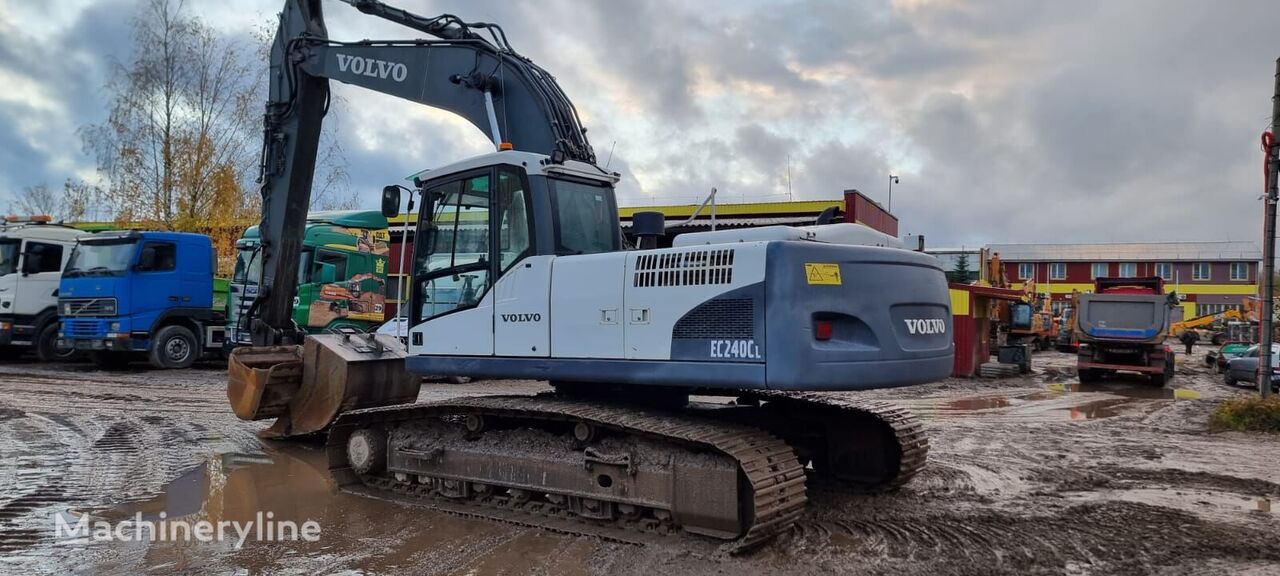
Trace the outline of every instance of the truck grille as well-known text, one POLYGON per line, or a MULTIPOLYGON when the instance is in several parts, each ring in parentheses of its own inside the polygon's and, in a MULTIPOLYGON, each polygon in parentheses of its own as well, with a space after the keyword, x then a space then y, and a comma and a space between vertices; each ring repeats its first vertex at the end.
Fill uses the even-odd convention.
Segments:
POLYGON ((96 317, 105 316, 114 316, 117 312, 117 302, 115 298, 80 298, 76 299, 60 299, 59 304, 59 312, 62 317, 92 316, 96 317))
POLYGON ((105 335, 106 331, 105 321, 93 319, 73 319, 62 319, 62 331, 65 336, 69 338, 86 337, 99 337, 105 335))

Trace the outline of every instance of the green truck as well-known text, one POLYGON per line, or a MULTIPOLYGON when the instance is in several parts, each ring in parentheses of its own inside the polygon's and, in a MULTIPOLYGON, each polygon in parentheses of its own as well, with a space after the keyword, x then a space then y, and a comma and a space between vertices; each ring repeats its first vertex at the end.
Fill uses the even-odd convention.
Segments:
MULTIPOLYGON (((368 332, 384 323, 389 244, 388 221, 379 211, 339 211, 308 213, 299 272, 297 295, 293 307, 293 320, 310 334, 349 328, 368 332)), ((249 328, 242 320, 257 296, 261 272, 260 231, 256 225, 247 229, 236 244, 238 255, 229 290, 228 314, 229 346, 251 345, 249 328)))

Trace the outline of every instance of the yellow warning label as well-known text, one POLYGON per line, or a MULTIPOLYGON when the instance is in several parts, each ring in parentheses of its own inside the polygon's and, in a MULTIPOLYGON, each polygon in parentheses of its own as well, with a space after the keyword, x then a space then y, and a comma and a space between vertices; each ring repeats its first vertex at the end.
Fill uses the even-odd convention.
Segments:
POLYGON ((805 270, 808 284, 813 285, 842 285, 839 265, 832 263, 805 263, 805 270))

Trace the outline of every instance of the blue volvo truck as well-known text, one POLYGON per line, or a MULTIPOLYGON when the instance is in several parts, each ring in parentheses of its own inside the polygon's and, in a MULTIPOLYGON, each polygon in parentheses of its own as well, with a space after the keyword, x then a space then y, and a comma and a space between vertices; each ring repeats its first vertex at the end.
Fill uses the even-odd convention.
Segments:
POLYGON ((226 335, 225 304, 216 307, 214 295, 216 256, 209 236, 187 233, 130 231, 93 234, 80 237, 63 273, 59 289, 60 344, 88 353, 93 362, 103 368, 119 367, 144 356, 154 367, 165 369, 186 368, 199 359, 220 356, 226 335))

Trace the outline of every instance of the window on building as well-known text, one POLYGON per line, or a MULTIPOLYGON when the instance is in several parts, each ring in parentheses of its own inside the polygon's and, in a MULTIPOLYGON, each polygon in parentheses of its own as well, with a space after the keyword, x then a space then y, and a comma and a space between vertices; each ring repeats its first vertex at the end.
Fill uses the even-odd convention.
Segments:
POLYGON ((1093 263, 1091 266, 1091 279, 1095 279, 1101 277, 1105 277, 1109 276, 1108 267, 1108 263, 1093 263))
POLYGON ((1249 270, 1248 263, 1242 262, 1235 262, 1230 264, 1230 279, 1233 281, 1247 281, 1249 278, 1249 270))
POLYGON ((1202 316, 1221 313, 1229 309, 1239 310, 1242 306, 1230 304, 1196 304, 1196 316, 1202 316))
POLYGON ((1173 265, 1170 263, 1157 263, 1155 266, 1155 274, 1164 280, 1170 281, 1174 280, 1173 265))
POLYGON ((1067 275, 1066 273, 1067 267, 1065 263, 1059 263, 1051 263, 1049 266, 1049 276, 1051 280, 1065 280, 1067 275))
POLYGON ((1018 278, 1023 280, 1032 279, 1034 274, 1034 263, 1018 263, 1018 278))
POLYGON ((1119 276, 1125 278, 1137 277, 1137 263, 1119 263, 1119 276))
POLYGON ((1211 265, 1207 262, 1197 262, 1192 264, 1192 280, 1209 280, 1211 275, 1211 265))

